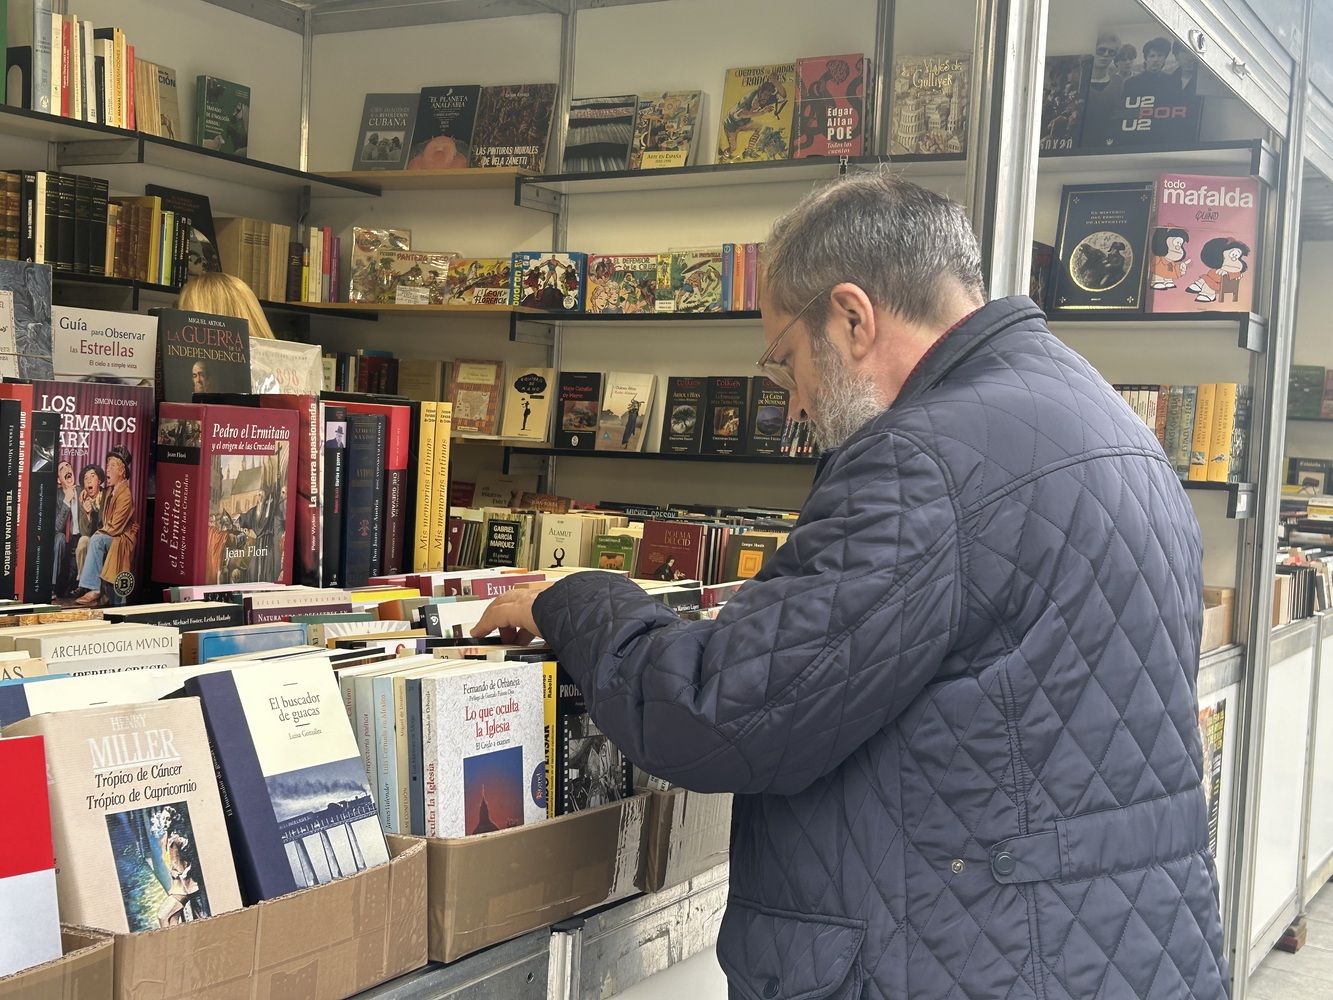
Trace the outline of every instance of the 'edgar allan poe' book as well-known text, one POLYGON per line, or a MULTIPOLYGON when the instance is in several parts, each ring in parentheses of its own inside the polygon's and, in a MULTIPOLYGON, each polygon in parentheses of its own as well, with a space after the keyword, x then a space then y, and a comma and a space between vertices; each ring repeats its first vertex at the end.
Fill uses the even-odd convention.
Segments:
POLYGON ((161 401, 189 403, 195 393, 249 393, 251 389, 250 358, 248 325, 244 319, 167 309, 159 315, 159 364, 158 391, 161 401))
POLYGON ((160 583, 186 585, 259 582, 291 583, 294 535, 288 523, 288 505, 297 498, 296 467, 293 454, 298 445, 298 414, 290 411, 228 406, 164 403, 160 409, 157 442, 157 521, 154 537, 154 574, 160 583))
POLYGON ((793 144, 797 158, 859 156, 864 152, 865 118, 865 87, 867 75, 867 59, 859 54, 800 59, 796 66, 798 97, 793 144))

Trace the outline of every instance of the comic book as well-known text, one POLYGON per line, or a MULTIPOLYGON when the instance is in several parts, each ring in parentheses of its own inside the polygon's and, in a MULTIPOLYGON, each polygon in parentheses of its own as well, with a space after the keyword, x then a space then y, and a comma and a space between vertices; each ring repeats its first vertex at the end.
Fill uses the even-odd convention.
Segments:
POLYGON ((795 62, 729 69, 725 75, 718 141, 717 163, 789 159, 792 155, 792 133, 797 93, 795 62))
POLYGON ((891 155, 925 154, 930 155, 962 154, 966 148, 970 57, 966 52, 939 55, 907 56, 895 61, 893 78, 891 155))
POLYGON ((1149 312, 1233 311, 1248 312, 1252 309, 1258 231, 1259 179, 1244 177, 1162 174, 1157 181, 1155 215, 1150 247, 1149 312))
POLYGON ((658 264, 658 254, 637 255, 591 255, 588 262, 588 284, 586 298, 586 311, 596 313, 642 313, 655 311, 658 264))
POLYGON ((574 312, 582 310, 587 258, 583 253, 520 251, 511 255, 511 302, 516 305, 557 311, 574 312))
POLYGON ((373 302, 377 300, 376 265, 372 266, 372 259, 379 253, 411 249, 411 231, 404 229, 385 229, 353 227, 352 232, 348 302, 373 302))
POLYGON ((447 303, 458 304, 510 305, 511 258, 455 258, 450 267, 448 282, 447 303))
POLYGON ((659 256, 655 311, 661 313, 721 312, 722 270, 722 249, 718 247, 674 249, 659 256))
POLYGON ((867 120, 865 113, 865 89, 869 65, 863 54, 859 54, 800 59, 797 64, 798 94, 794 143, 797 158, 856 156, 863 155, 867 120))
POLYGON ((370 256, 365 263, 365 269, 356 287, 373 289, 373 296, 356 300, 387 304, 432 305, 445 304, 447 297, 447 279, 451 263, 458 255, 456 251, 434 252, 405 250, 407 251, 385 251, 370 256))

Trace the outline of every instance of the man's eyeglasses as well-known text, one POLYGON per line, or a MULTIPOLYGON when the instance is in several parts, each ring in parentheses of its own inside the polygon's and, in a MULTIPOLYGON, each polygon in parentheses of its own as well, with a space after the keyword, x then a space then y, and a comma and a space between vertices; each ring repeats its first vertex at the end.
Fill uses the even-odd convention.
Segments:
POLYGON ((774 361, 777 348, 790 330, 796 325, 815 303, 829 293, 823 289, 812 297, 782 329, 756 364, 768 379, 789 392, 796 390, 796 383, 792 372, 785 362, 774 361))

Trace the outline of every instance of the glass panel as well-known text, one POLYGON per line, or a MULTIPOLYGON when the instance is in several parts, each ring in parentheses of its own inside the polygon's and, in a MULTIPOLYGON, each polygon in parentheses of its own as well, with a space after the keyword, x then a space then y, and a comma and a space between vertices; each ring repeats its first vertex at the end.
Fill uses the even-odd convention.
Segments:
MULTIPOLYGON (((1300 56, 1300 36, 1305 0, 1250 0, 1246 5, 1249 9, 1246 13, 1251 17, 1259 18, 1264 25, 1276 36, 1287 52, 1294 56, 1300 56)), ((1321 5, 1315 0, 1317 8, 1321 5)))
POLYGON ((1310 74, 1312 82, 1325 95, 1333 95, 1333 4, 1316 0, 1312 0, 1314 4, 1311 31, 1311 51, 1310 74))

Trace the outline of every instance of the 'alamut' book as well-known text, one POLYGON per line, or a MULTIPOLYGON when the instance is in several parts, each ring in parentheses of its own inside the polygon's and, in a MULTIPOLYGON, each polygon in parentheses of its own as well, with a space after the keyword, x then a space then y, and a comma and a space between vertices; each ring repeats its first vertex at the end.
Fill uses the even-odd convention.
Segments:
POLYGON ((63 921, 121 932, 156 930, 240 908, 241 901, 199 701, 187 698, 35 716, 7 727, 6 736, 40 735, 45 739, 60 911, 63 921))

